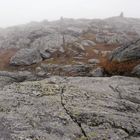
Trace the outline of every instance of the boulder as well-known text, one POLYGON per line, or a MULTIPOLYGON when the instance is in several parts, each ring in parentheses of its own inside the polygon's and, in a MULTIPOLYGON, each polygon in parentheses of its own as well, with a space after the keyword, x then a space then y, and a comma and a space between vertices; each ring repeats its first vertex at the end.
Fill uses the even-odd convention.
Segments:
POLYGON ((92 77, 103 77, 104 75, 104 70, 101 68, 99 67, 97 68, 90 72, 90 73, 92 77))
POLYGON ((47 71, 44 71, 41 67, 37 67, 35 70, 36 75, 39 77, 43 77, 47 75, 47 71))
POLYGON ((83 45, 79 44, 81 43, 76 42, 72 45, 74 45, 74 48, 80 51, 85 51, 85 47, 84 49, 83 45))
POLYGON ((98 59, 90 59, 89 58, 88 63, 93 64, 99 64, 100 62, 100 60, 98 59))
POLYGON ((96 42, 101 43, 107 43, 108 45, 117 44, 121 44, 129 41, 129 38, 123 34, 120 34, 122 35, 115 33, 113 34, 109 33, 111 34, 107 33, 109 34, 105 33, 107 34, 101 33, 99 34, 97 34, 96 37, 96 42))
POLYGON ((140 65, 138 65, 133 69, 132 74, 139 77, 140 77, 140 65))
POLYGON ((92 67, 93 66, 83 64, 83 65, 78 64, 72 65, 66 65, 50 64, 41 64, 41 67, 45 72, 50 73, 51 73, 51 75, 67 76, 89 76, 89 73, 92 67))
POLYGON ((41 56, 43 59, 47 59, 51 57, 51 53, 49 51, 45 50, 46 51, 40 51, 41 56))
POLYGON ((102 56, 102 57, 106 57, 112 52, 110 51, 102 51, 100 52, 102 56))
POLYGON ((5 77, 11 79, 16 82, 21 82, 27 80, 34 80, 35 78, 35 74, 34 76, 31 72, 27 71, 20 71, 16 72, 15 70, 15 72, 1 71, 0 72, 0 77, 5 77))
POLYGON ((116 61, 120 62, 134 60, 139 60, 140 58, 140 40, 138 40, 136 41, 131 43, 127 45, 125 45, 122 47, 120 47, 116 49, 110 54, 109 59, 112 61, 116 61))
POLYGON ((35 49, 29 49, 25 48, 27 49, 22 49, 17 52, 10 60, 10 64, 12 65, 19 66, 31 65, 36 63, 40 63, 38 62, 42 61, 42 58, 39 51, 35 49))
POLYGON ((81 43, 82 46, 87 47, 92 47, 96 45, 96 43, 90 40, 82 40, 81 43))

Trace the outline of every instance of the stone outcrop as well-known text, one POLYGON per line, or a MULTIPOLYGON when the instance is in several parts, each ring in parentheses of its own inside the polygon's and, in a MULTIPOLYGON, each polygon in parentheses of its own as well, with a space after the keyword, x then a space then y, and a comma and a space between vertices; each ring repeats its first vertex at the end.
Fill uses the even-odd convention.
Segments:
POLYGON ((131 43, 123 46, 123 47, 118 48, 113 51, 110 55, 110 60, 115 61, 121 62, 125 61, 134 60, 140 60, 140 40, 138 40, 136 41, 131 43))
POLYGON ((52 77, 41 81, 14 83, 3 87, 0 92, 0 138, 4 140, 47 140, 105 140, 103 139, 112 140, 140 140, 140 79, 135 78, 123 77, 115 76, 117 77, 105 78, 77 78, 70 77, 68 78, 56 77, 52 77))
POLYGON ((41 67, 43 70, 44 71, 47 73, 50 73, 50 75, 54 75, 65 76, 90 76, 90 72, 93 68, 93 65, 78 64, 72 65, 66 65, 50 64, 41 64, 41 67))
POLYGON ((42 61, 42 58, 38 50, 34 49, 29 49, 25 48, 27 49, 22 49, 20 50, 11 58, 10 63, 12 65, 20 66, 31 65, 36 63, 40 63, 38 62, 42 61))
POLYGON ((95 69, 90 72, 90 76, 95 77, 103 77, 104 75, 104 70, 101 68, 99 67, 95 69))

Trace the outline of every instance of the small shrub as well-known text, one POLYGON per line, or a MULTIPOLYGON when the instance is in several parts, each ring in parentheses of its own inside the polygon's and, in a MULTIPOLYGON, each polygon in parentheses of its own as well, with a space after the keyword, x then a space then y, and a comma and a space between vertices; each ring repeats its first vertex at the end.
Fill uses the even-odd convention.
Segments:
POLYGON ((104 68, 105 72, 109 74, 110 75, 131 75, 131 73, 133 69, 136 65, 140 64, 140 60, 136 60, 123 62, 111 61, 110 61, 106 58, 101 58, 100 61, 100 66, 104 68))

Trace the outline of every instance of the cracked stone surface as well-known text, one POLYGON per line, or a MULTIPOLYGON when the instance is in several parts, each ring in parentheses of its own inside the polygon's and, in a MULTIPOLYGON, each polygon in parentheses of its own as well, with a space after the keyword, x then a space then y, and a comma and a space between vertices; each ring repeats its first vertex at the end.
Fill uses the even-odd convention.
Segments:
MULTIPOLYGON (((12 82, 7 79, 4 81, 9 83, 7 84, 0 84, 1 89, 0 94, 0 140, 139 140, 140 138, 140 79, 127 77, 114 76, 109 78, 69 77, 70 78, 62 77, 53 77, 40 81, 35 81, 16 83, 13 80, 12 82)), ((0 83, 1 83, 5 80, 1 80, 0 83)))

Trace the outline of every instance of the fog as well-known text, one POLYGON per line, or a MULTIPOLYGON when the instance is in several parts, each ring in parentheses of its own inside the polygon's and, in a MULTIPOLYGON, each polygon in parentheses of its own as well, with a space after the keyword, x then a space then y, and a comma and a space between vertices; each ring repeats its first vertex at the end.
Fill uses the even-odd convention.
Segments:
POLYGON ((4 27, 11 26, 19 24, 23 24, 32 21, 40 21, 45 19, 52 20, 59 19, 61 16, 69 18, 104 18, 112 16, 117 16, 122 11, 124 12, 125 16, 130 17, 135 17, 140 18, 140 0, 0 0, 0 27, 4 27))

